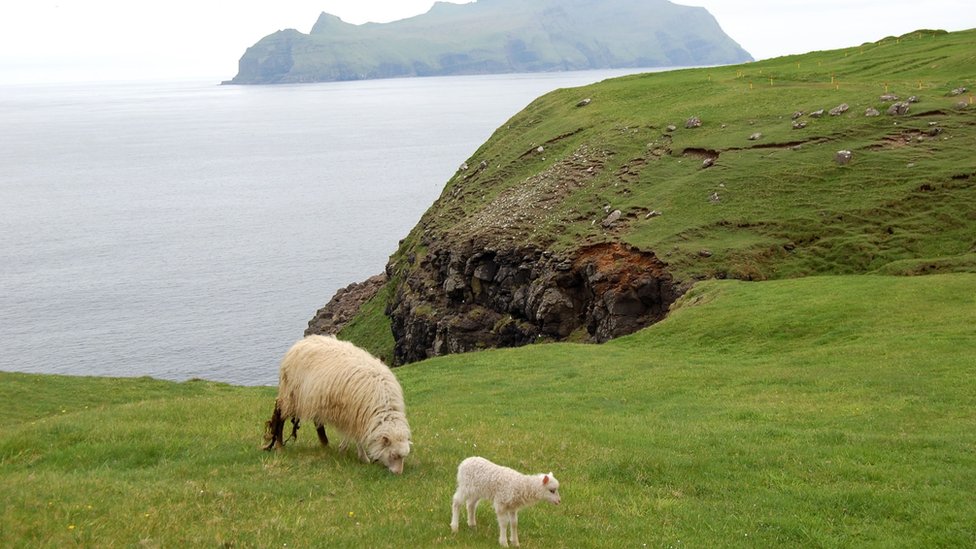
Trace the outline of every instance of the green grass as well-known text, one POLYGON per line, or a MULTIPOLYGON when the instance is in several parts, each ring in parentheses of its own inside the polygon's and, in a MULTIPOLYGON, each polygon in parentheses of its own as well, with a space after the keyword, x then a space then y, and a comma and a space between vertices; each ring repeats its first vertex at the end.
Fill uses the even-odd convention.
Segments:
POLYGON ((537 506, 520 513, 523 547, 972 547, 976 540, 976 312, 976 274, 949 274, 914 277, 840 276, 764 282, 710 281, 697 284, 660 324, 604 345, 548 344, 443 357, 396 369, 405 391, 415 445, 402 478, 317 445, 316 436, 304 429, 298 442, 275 454, 260 451, 263 423, 270 414, 275 389, 209 383, 0 374, 0 396, 4 403, 0 428, 0 538, 4 547, 178 547, 494 547, 498 532, 490 506, 481 505, 478 528, 451 535, 448 525, 456 464, 467 455, 482 455, 528 472, 554 471, 561 482, 563 506, 537 506))
MULTIPOLYGON (((620 241, 658 254, 676 279, 686 281, 715 277, 771 279, 813 275, 881 272, 889 262, 970 255, 976 247, 976 170, 971 149, 976 135, 976 106, 958 108, 958 102, 972 103, 972 92, 954 97, 949 92, 960 87, 976 88, 976 30, 952 33, 921 31, 852 48, 791 56, 742 65, 674 71, 617 78, 581 88, 557 90, 538 99, 498 129, 466 162, 475 169, 456 174, 413 232, 430 240, 485 240, 498 247, 516 243, 569 253, 583 243, 620 241), (919 96, 906 117, 864 117, 866 108, 888 109, 880 95, 919 96), (610 231, 600 226, 607 208, 622 210, 625 219, 610 231), (845 115, 810 118, 808 113, 843 103, 851 107, 845 115), (849 166, 836 166, 833 155, 842 148, 855 152, 849 166), (703 170, 700 150, 719 155, 715 166, 703 170), (805 129, 792 130, 792 114, 802 111, 805 129), (698 115, 704 126, 686 130, 684 121, 698 115), (698 254, 703 248, 713 253, 706 261, 698 254), (582 97, 592 99, 587 107, 576 106, 582 97), (764 135, 760 140, 747 139, 757 131, 764 135), (652 209, 664 214, 646 219, 652 209)), ((393 258, 396 272, 410 271, 404 260, 424 238, 410 238, 393 258)))

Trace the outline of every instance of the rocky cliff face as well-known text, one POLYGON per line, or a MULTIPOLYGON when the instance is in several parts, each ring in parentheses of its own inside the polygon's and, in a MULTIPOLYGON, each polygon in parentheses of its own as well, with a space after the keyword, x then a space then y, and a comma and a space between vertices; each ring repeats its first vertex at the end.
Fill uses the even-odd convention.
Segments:
POLYGON ((395 363, 402 364, 434 356, 486 348, 519 346, 541 340, 563 340, 570 337, 598 342, 633 332, 662 318, 670 305, 681 293, 662 263, 652 254, 618 244, 600 244, 559 255, 531 247, 494 248, 486 243, 471 242, 461 247, 434 249, 414 267, 401 285, 388 309, 396 342, 395 363))

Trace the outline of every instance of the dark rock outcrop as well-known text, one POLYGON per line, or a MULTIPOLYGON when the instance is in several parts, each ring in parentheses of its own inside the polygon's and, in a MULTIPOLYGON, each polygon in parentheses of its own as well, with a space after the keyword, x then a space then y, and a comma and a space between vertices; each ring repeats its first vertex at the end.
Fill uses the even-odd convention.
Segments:
POLYGON ((663 318, 671 304, 682 292, 654 254, 619 244, 604 244, 580 248, 567 257, 532 248, 492 249, 472 242, 461 248, 431 250, 400 285, 388 308, 396 343, 394 363, 403 364, 434 356, 493 347, 520 346, 540 340, 561 340, 577 333, 580 339, 598 342, 631 333, 663 318))
POLYGON ((376 275, 360 283, 354 283, 337 291, 328 304, 317 311, 315 315, 310 321, 304 335, 335 335, 359 312, 361 306, 374 297, 387 282, 387 277, 385 273, 376 275))

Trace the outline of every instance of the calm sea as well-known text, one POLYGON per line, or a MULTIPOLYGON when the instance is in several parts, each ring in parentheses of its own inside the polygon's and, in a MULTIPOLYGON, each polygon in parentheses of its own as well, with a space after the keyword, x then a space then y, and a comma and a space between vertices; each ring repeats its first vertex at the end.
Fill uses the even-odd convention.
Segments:
POLYGON ((534 98, 556 88, 577 86, 636 71, 591 72, 409 79, 258 87, 220 86, 207 82, 0 86, 0 370, 99 376, 147 376, 180 381, 196 377, 245 385, 276 385, 278 359, 303 333, 309 319, 341 287, 382 271, 388 258, 463 161, 497 128, 534 98))

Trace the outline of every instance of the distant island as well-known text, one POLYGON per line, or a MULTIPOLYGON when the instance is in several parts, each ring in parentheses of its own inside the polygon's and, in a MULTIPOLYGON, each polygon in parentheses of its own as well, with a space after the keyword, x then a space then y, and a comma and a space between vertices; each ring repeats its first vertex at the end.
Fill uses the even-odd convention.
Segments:
POLYGON ((238 75, 223 84, 267 84, 340 81, 402 77, 540 72, 619 68, 717 65, 752 61, 752 57, 722 30, 713 16, 705 8, 681 6, 665 0, 480 0, 466 4, 438 2, 425 14, 391 23, 348 24, 332 14, 322 13, 308 35, 290 28, 270 34, 248 49, 240 59, 238 75))

